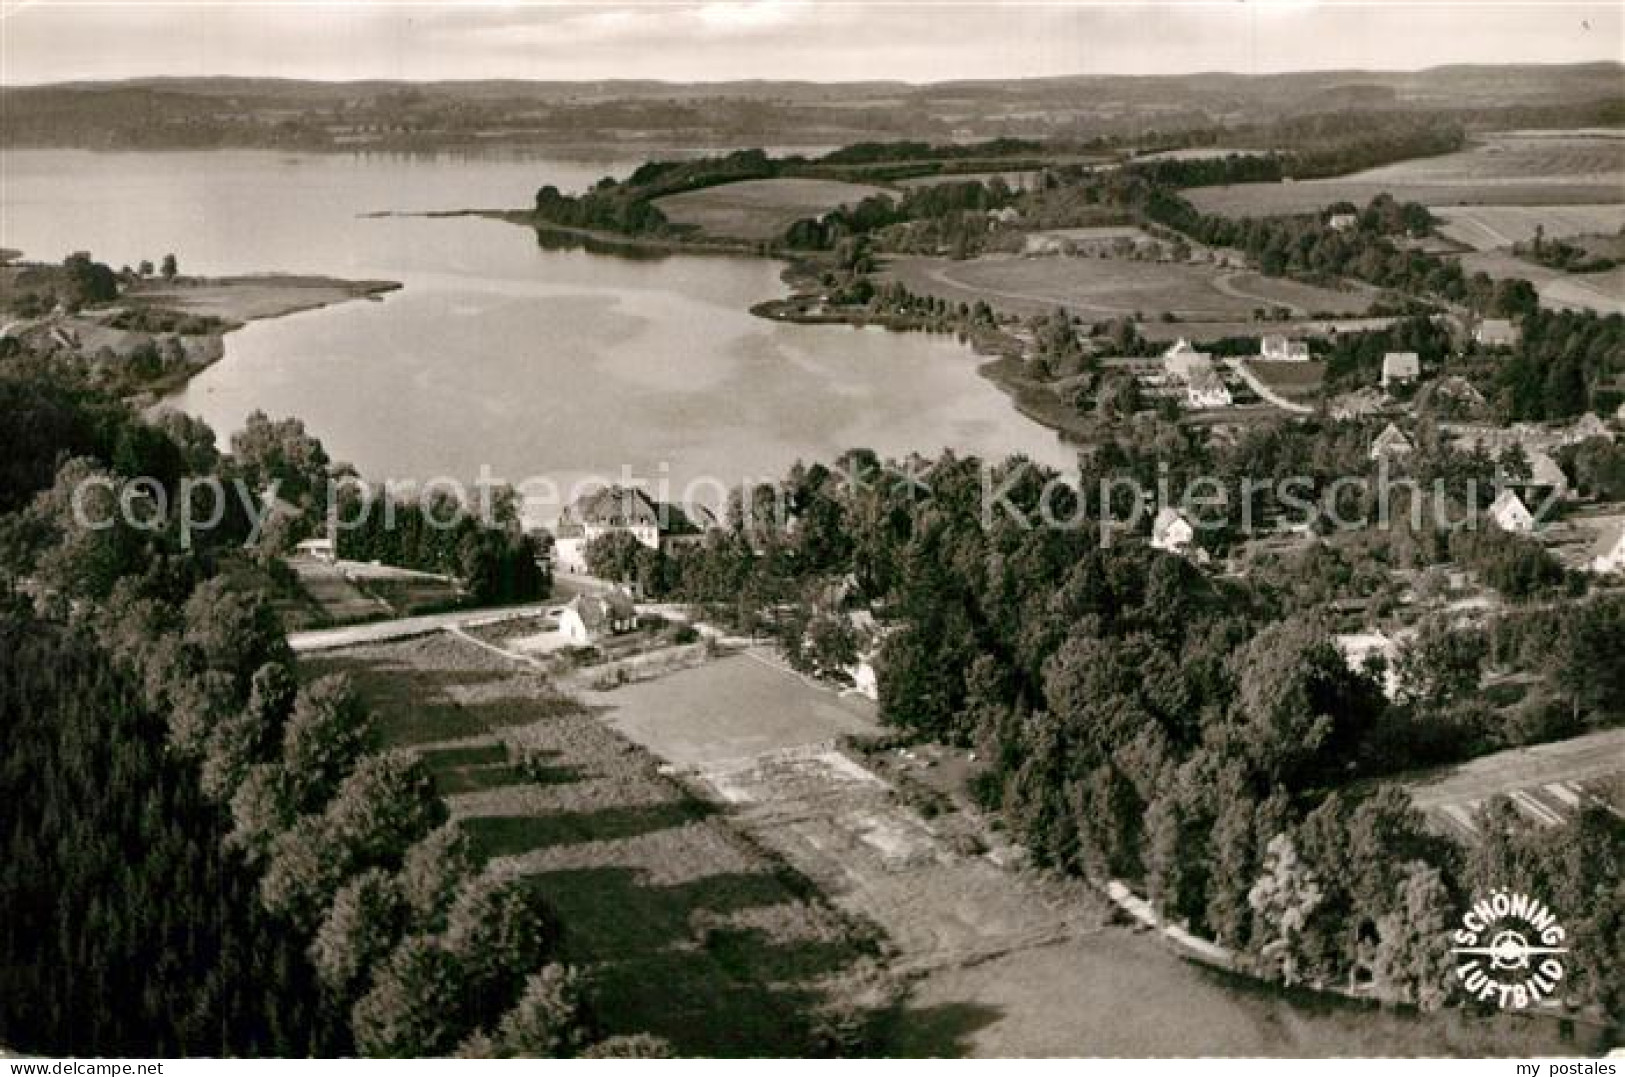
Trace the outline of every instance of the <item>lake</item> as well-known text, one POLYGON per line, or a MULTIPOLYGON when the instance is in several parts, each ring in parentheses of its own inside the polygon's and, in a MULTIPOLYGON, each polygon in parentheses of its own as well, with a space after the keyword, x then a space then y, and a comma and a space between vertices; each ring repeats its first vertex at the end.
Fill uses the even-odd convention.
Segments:
POLYGON ((1068 466, 1072 453, 976 374, 977 356, 948 337, 768 322, 747 313, 753 303, 784 294, 776 261, 720 255, 630 258, 544 248, 529 229, 477 217, 371 216, 380 212, 521 207, 544 182, 572 190, 636 166, 637 160, 435 155, 324 155, 252 151, 157 153, 11 151, 0 188, 0 244, 49 261, 81 248, 116 266, 175 252, 183 273, 295 272, 399 280, 405 287, 377 302, 357 302, 256 323, 226 337, 226 357, 194 380, 172 403, 206 419, 225 439, 253 409, 302 418, 335 458, 353 463, 368 478, 402 480, 546 477, 563 488, 587 476, 667 481, 674 497, 698 479, 727 485, 780 475, 796 460, 828 459, 854 445, 892 454, 953 449, 995 457, 1019 452, 1054 466, 1068 466))

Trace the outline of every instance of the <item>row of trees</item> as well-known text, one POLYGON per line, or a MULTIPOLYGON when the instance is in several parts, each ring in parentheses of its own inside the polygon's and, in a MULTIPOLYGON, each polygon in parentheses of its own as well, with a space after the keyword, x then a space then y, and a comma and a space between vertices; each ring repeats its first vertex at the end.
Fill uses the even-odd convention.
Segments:
MULTIPOLYGON (((20 509, 1 516, 0 722, 9 750, 0 765, 0 790, 16 808, 17 826, 5 828, 0 890, 8 915, 0 932, 0 1042, 53 1053, 178 1054, 574 1054, 592 1039, 580 975, 557 962, 561 925, 528 881, 485 871, 416 756, 379 750, 370 717, 342 679, 299 684, 280 623, 266 595, 241 581, 238 528, 199 533, 184 547, 172 526, 92 526, 86 518, 120 520, 113 507, 133 489, 123 468, 161 476, 172 491, 183 477, 286 479, 297 497, 326 466, 326 454, 297 426, 255 421, 224 458, 205 426, 174 417, 155 427, 75 381, 70 368, 0 369, 0 383, 23 402, 37 389, 68 432, 84 431, 91 455, 67 461, 20 509)), ((12 494, 20 498, 40 481, 30 470, 12 494)))
POLYGON ((525 601, 545 595, 552 586, 535 540, 521 530, 516 501, 510 496, 494 497, 492 519, 484 519, 447 493, 413 501, 396 500, 386 491, 363 494, 352 488, 341 497, 337 517, 346 523, 337 530, 337 553, 343 558, 377 562, 460 578, 473 601, 483 604, 525 601))

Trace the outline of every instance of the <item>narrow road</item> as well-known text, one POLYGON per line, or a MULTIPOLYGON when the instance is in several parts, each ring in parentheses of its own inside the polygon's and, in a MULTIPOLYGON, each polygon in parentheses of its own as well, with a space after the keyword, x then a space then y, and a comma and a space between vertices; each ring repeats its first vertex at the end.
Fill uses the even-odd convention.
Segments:
POLYGON ((417 616, 328 629, 314 630, 289 634, 288 641, 295 653, 311 653, 363 644, 380 642, 443 631, 544 615, 559 608, 559 602, 549 601, 542 603, 494 609, 459 610, 446 613, 417 616))

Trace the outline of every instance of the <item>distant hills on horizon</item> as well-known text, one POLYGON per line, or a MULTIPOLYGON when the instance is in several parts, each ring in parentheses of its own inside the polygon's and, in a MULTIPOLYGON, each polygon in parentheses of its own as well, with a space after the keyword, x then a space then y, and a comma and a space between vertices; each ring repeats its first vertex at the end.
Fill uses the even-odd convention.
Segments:
POLYGON ((1625 124, 1625 63, 1452 65, 1413 71, 1336 70, 1254 74, 1208 72, 1174 75, 1077 75, 945 82, 753 80, 682 82, 636 79, 557 81, 510 79, 414 81, 392 80, 324 81, 267 77, 155 77, 0 87, 6 120, 0 127, 2 145, 104 148, 276 147, 322 149, 367 148, 404 149, 585 142, 636 145, 662 141, 699 146, 786 144, 829 145, 884 139, 968 140, 1001 137, 1073 140, 1136 138, 1218 128, 1237 129, 1319 114, 1403 110, 1451 113, 1466 123, 1625 124))
POLYGON ((340 88, 364 92, 441 88, 501 94, 525 91, 629 96, 678 92, 707 95, 772 96, 824 91, 858 92, 907 92, 998 87, 1033 87, 1121 83, 1321 81, 1374 80, 1381 84, 1416 83, 1512 75, 1541 77, 1592 76, 1615 79, 1614 90, 1624 93, 1625 61, 1597 61, 1580 63, 1446 64, 1411 70, 1350 68, 1290 70, 1256 73, 1208 69, 1174 74, 1098 73, 927 81, 887 80, 781 80, 770 79, 672 80, 621 78, 566 80, 511 78, 465 79, 309 79, 259 75, 149 76, 96 80, 63 80, 41 83, 9 84, 0 79, 0 90, 98 89, 135 88, 201 93, 243 92, 266 93, 307 88, 340 88))

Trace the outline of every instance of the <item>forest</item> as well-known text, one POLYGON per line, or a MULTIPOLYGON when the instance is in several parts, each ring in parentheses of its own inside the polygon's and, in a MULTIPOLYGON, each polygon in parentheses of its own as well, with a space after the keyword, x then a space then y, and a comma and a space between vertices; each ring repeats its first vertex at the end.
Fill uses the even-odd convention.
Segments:
POLYGON ((8 749, 0 769, 0 795, 11 805, 0 848, 0 1041, 15 1049, 56 1054, 175 1055, 561 1056, 592 1052, 651 1054, 663 1048, 644 1039, 596 1041, 585 978, 558 958, 564 925, 524 880, 483 870, 418 759, 378 749, 370 717, 342 677, 301 682, 254 553, 243 549, 244 520, 230 518, 182 543, 175 524, 108 511, 146 475, 176 495, 184 478, 239 478, 259 490, 274 479, 291 506, 316 505, 330 463, 299 422, 255 416, 224 455, 203 423, 168 412, 152 422, 89 384, 71 364, 41 364, 17 355, 0 365, 0 397, 15 407, 16 433, 0 498, 0 726, 8 749))

